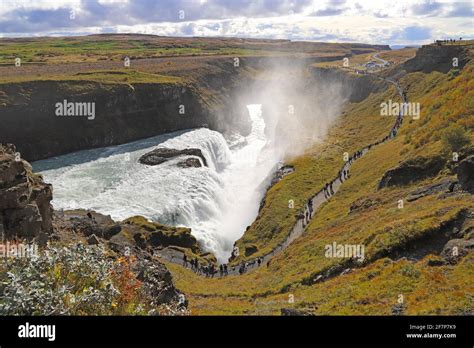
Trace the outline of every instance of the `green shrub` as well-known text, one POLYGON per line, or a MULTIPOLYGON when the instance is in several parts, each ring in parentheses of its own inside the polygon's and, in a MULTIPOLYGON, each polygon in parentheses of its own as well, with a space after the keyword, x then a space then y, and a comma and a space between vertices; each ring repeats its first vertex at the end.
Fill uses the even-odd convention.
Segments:
POLYGON ((468 144, 469 144, 470 140, 467 136, 465 129, 461 126, 455 124, 450 126, 443 132, 442 139, 444 146, 451 151, 458 151, 468 144))

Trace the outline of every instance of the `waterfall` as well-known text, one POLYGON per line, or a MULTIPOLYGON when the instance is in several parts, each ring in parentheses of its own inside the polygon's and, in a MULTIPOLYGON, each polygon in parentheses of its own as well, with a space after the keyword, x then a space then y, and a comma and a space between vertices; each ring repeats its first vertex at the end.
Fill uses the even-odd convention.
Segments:
POLYGON ((33 163, 34 169, 42 173, 46 182, 52 183, 54 187, 53 206, 57 209, 91 209, 104 214, 110 214, 116 221, 140 214, 150 220, 172 225, 189 227, 204 249, 213 252, 220 262, 225 262, 230 255, 233 244, 243 233, 247 227, 255 218, 266 187, 262 184, 275 168, 277 160, 267 149, 263 150, 266 143, 264 131, 265 126, 259 106, 254 105, 248 107, 253 125, 251 135, 232 140, 231 147, 222 134, 205 128, 176 132, 117 146, 82 151, 33 163), (191 168, 179 168, 176 164, 180 159, 174 159, 156 166, 146 166, 138 162, 139 157, 159 146, 178 149, 200 148, 209 167, 191 168))

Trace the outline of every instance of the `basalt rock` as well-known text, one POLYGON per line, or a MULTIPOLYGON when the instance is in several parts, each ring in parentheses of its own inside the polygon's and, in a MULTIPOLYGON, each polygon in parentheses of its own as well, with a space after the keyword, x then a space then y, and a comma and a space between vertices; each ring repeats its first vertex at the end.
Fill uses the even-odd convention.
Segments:
POLYGON ((90 245, 95 245, 99 244, 100 241, 99 240, 95 234, 90 235, 87 239, 87 243, 90 245))
POLYGON ((423 197, 434 194, 438 193, 447 192, 452 192, 455 187, 456 182, 448 178, 441 181, 437 183, 425 186, 417 189, 409 194, 406 201, 410 202, 415 201, 423 197))
POLYGON ((184 294, 174 287, 171 274, 164 265, 158 262, 153 262, 143 258, 137 265, 137 279, 143 283, 144 290, 148 293, 155 303, 165 303, 175 305, 179 308, 187 308, 188 302, 184 294))
POLYGON ((432 177, 439 173, 445 164, 445 159, 440 156, 436 156, 432 157, 419 157, 405 161, 395 168, 388 170, 382 178, 377 189, 394 186, 403 185, 430 177, 432 177))
POLYGON ((157 148, 143 155, 139 158, 139 162, 142 164, 154 166, 165 162, 171 159, 181 156, 195 156, 200 158, 205 166, 207 166, 206 160, 200 149, 194 148, 189 148, 180 150, 176 149, 164 148, 157 148))
POLYGON ((439 46, 435 45, 426 45, 418 49, 415 57, 407 61, 400 66, 400 68, 410 72, 422 71, 426 73, 436 71, 446 73, 453 68, 452 63, 454 57, 458 58, 459 68, 463 68, 468 60, 468 49, 459 45, 443 45, 439 46))
POLYGON ((101 214, 94 211, 82 210, 76 210, 72 211, 65 211, 63 214, 63 219, 69 222, 73 231, 81 234, 88 238, 93 235, 108 240, 121 231, 121 226, 110 217, 111 216, 101 214))
POLYGON ((474 190, 474 155, 471 155, 460 162, 457 171, 457 176, 462 188, 463 189, 472 193, 474 190))
POLYGON ((124 220, 121 224, 123 231, 116 236, 111 240, 116 241, 124 235, 131 237, 136 245, 143 249, 149 247, 153 249, 158 248, 164 248, 170 246, 175 246, 190 249, 194 252, 201 253, 197 240, 191 233, 190 228, 178 227, 173 227, 164 225, 154 222, 150 222, 142 216, 137 216, 124 220))
POLYGON ((281 308, 281 315, 284 316, 312 316, 312 314, 308 312, 295 309, 291 308, 281 308))
POLYGON ((257 246, 253 244, 252 245, 246 246, 245 249, 245 256, 247 257, 257 252, 258 250, 257 246))
POLYGON ((0 144, 0 221, 2 225, 0 229, 6 239, 17 238, 31 240, 37 238, 42 234, 49 235, 52 231, 52 209, 50 202, 52 199, 52 189, 51 185, 44 183, 42 177, 33 173, 29 163, 21 159, 14 145, 10 144, 0 144))
POLYGON ((183 168, 197 168, 202 167, 201 161, 197 158, 193 157, 189 157, 178 163, 177 164, 178 167, 183 168))
POLYGON ((465 255, 474 249, 474 239, 450 239, 443 248, 441 255, 445 260, 451 264, 455 264, 465 255))

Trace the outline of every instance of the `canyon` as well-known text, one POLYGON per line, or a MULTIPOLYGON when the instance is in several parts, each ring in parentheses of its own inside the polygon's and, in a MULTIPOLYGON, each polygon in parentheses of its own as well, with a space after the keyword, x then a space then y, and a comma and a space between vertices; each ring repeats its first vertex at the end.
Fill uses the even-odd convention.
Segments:
MULTIPOLYGON (((327 298, 320 295, 349 277, 356 283, 399 269, 403 277, 416 277, 417 272, 436 272, 435 266, 448 270, 465 269, 470 259, 472 184, 472 145, 460 147, 458 161, 452 162, 438 143, 443 135, 431 90, 439 89, 432 79, 448 90, 456 83, 462 84, 471 66, 472 48, 426 46, 419 49, 414 57, 375 74, 360 73, 334 66, 344 59, 347 53, 326 57, 240 57, 236 68, 233 56, 199 58, 199 62, 180 74, 172 75, 179 80, 159 82, 107 81, 48 80, 2 83, 0 91, 3 125, 0 131, 1 142, 14 143, 2 147, 2 173, 19 177, 2 181, 5 192, 26 192, 25 198, 19 194, 7 201, 16 202, 7 206, 2 193, 2 224, 8 233, 13 208, 18 216, 35 209, 36 224, 31 235, 29 225, 18 230, 19 237, 37 238, 43 233, 60 242, 79 240, 88 245, 104 245, 119 259, 125 250, 133 250, 141 260, 151 259, 159 269, 156 276, 165 280, 159 300, 180 308, 182 292, 194 313, 252 314, 252 298, 269 305, 262 313, 280 313, 280 296, 296 293, 295 312, 328 314, 335 304, 352 297, 350 293, 332 292, 327 298), (95 172, 115 181, 128 167, 131 174, 154 169, 157 177, 146 174, 160 188, 161 178, 170 176, 167 167, 180 157, 162 160, 169 155, 159 156, 162 143, 175 155, 193 156, 204 165, 190 163, 174 168, 188 196, 203 194, 200 187, 195 191, 184 184, 209 175, 216 189, 230 183, 237 196, 244 196, 236 182, 254 183, 259 195, 249 194, 253 209, 242 226, 232 220, 230 214, 223 217, 239 228, 225 244, 226 254, 213 255, 211 244, 206 245, 197 222, 191 229, 184 227, 182 213, 141 216, 142 207, 120 201, 117 192, 108 202, 115 203, 114 214, 95 212, 92 196, 103 191, 91 186, 90 206, 70 206, 65 209, 51 209, 52 191, 25 161, 15 162, 16 154, 33 163, 47 179, 56 181, 58 202, 66 207, 72 194, 69 178, 95 172), (397 97, 401 88, 387 84, 387 79, 395 79, 412 100, 422 100, 421 119, 406 120, 397 139, 380 145, 383 150, 373 149, 356 163, 349 179, 331 201, 322 204, 316 217, 287 248, 260 267, 238 277, 231 276, 220 281, 205 278, 182 266, 182 254, 207 266, 223 263, 234 248, 243 251, 230 260, 230 266, 234 267, 266 255, 284 242, 304 205, 340 169, 344 152, 352 153, 386 135, 393 120, 380 117, 380 103, 397 97), (54 117, 54 103, 64 99, 75 102, 92 101, 97 105, 95 120, 54 117), (323 245, 361 245, 367 254, 362 265, 321 258, 323 245), (255 178, 247 173, 255 168, 232 159, 250 157, 252 161, 271 158, 255 178), (331 109, 326 121, 316 124, 302 116, 324 111, 331 109), (159 166, 147 168, 138 159, 158 153, 159 166), (394 203, 406 197, 409 209, 402 214, 391 208, 394 203), (453 244, 463 250, 459 257, 450 258, 449 251, 453 244), (412 249, 423 241, 434 246, 425 252, 412 249), (427 134, 413 122, 422 122, 433 130, 427 134), (217 304, 229 295, 232 303, 225 308, 217 304), (454 54, 459 60, 459 69, 449 67, 454 54), (431 269, 421 265, 425 257, 430 258, 431 269), (10 173, 17 163, 23 163, 16 173, 10 173), (300 125, 286 121, 296 116, 300 125), (331 99, 324 89, 338 96, 331 99), (293 201, 293 211, 288 209, 288 201, 293 201), (257 116, 255 103, 261 105, 257 116)), ((128 202, 134 202, 131 193, 167 198, 153 188, 144 176, 128 177, 136 186, 127 192, 128 202)), ((363 310, 398 311, 386 305, 390 295, 374 285, 386 300, 385 304, 371 304, 357 295, 363 310)), ((161 72, 163 60, 159 58, 153 72, 161 72)), ((472 115, 467 107, 464 111, 466 125, 472 115)), ((202 211, 202 201, 189 216, 202 211)), ((219 200, 208 191, 209 202, 219 200)), ((148 60, 140 63, 155 66, 148 60)), ((110 185, 104 179, 99 185, 110 185)), ((451 307, 446 312, 459 310, 451 307)))

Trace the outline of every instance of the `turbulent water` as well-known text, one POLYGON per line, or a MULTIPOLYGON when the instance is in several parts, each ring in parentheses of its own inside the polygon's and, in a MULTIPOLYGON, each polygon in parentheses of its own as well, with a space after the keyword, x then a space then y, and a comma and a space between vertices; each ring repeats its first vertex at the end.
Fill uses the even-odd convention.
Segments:
POLYGON ((116 221, 135 215, 141 215, 151 220, 173 225, 189 227, 204 249, 214 252, 220 262, 225 262, 231 254, 234 241, 240 237, 257 215, 259 204, 272 173, 277 167, 277 156, 265 146, 267 142, 264 132, 265 125, 259 105, 248 105, 253 129, 248 137, 235 136, 228 141, 219 133, 205 128, 171 133, 123 145, 82 151, 33 163, 34 170, 42 172, 46 182, 52 183, 54 187, 53 206, 57 209, 92 209, 101 213, 110 214, 116 221), (148 166, 138 163, 139 156, 159 146, 180 149, 191 147, 201 149, 210 167, 192 168, 180 168, 175 165, 182 158, 169 161, 157 166, 148 166))

